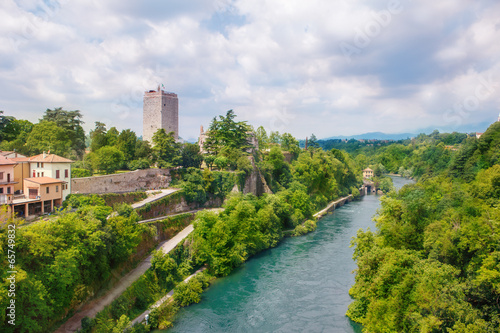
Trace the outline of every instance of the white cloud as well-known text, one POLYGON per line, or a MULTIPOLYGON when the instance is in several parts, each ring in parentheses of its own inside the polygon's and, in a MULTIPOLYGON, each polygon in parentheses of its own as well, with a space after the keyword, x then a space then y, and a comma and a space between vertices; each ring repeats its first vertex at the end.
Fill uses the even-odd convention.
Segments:
MULTIPOLYGON (((207 126, 212 117, 234 108, 240 119, 271 129, 283 129, 302 138, 313 131, 319 137, 379 130, 400 132, 435 126, 457 126, 456 116, 447 110, 475 93, 478 77, 491 75, 500 82, 499 59, 500 5, 485 0, 472 5, 466 0, 424 1, 312 1, 228 0, 178 2, 153 0, 138 2, 119 0, 107 1, 57 0, 54 7, 43 7, 42 0, 6 1, 0 5, 0 41, 4 47, 0 51, 1 109, 17 117, 38 121, 45 109, 59 106, 82 109, 87 131, 97 119, 119 128, 131 128, 140 135, 143 90, 154 88, 160 82, 180 96, 181 137, 197 137, 200 124, 207 126), (343 42, 355 45, 362 33, 370 40, 348 62, 339 45, 343 42), (392 12, 387 22, 381 21, 380 14, 392 12)), ((469 122, 476 124, 487 121, 498 113, 498 92, 483 99, 467 118, 461 115, 462 124, 469 122)))

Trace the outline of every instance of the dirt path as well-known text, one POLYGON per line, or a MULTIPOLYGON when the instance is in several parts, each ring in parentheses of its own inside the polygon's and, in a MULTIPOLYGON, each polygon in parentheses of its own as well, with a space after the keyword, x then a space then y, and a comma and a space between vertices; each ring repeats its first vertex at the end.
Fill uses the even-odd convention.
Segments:
MULTIPOLYGON (((81 328, 81 320, 85 317, 94 317, 99 312, 103 310, 106 306, 110 304, 124 292, 127 288, 150 268, 152 256, 151 255, 146 258, 134 269, 126 275, 109 291, 102 297, 87 304, 78 312, 54 332, 57 333, 62 333, 75 332, 81 328)), ((157 248, 157 250, 161 250, 165 253, 167 253, 174 249, 179 243, 193 231, 193 226, 190 225, 184 229, 171 239, 160 244, 157 248)))

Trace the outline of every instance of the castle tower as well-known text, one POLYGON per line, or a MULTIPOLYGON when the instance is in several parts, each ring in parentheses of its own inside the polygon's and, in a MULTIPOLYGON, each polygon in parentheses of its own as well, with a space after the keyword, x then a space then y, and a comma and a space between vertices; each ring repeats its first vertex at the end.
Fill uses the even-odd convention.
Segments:
POLYGON ((178 140, 178 99, 177 94, 161 90, 159 85, 157 90, 152 90, 145 92, 143 102, 143 140, 152 143, 152 137, 157 130, 161 128, 165 129, 166 133, 173 132, 176 140, 178 140))

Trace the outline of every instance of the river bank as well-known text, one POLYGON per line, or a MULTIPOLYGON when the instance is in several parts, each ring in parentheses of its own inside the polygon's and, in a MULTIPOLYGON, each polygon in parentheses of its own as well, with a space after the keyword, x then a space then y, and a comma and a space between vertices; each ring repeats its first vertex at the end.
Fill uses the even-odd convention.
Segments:
MULTIPOLYGON (((173 327, 168 332, 336 332, 361 332, 361 326, 349 320, 345 315, 347 308, 351 301, 348 292, 354 281, 353 271, 357 267, 352 259, 353 249, 349 247, 351 239, 360 228, 376 229, 372 218, 379 206, 380 196, 368 195, 341 207, 322 218, 316 231, 303 236, 284 239, 277 247, 262 252, 253 257, 227 277, 217 279, 209 289, 203 293, 203 301, 180 310, 173 327)), ((397 188, 412 181, 399 177, 392 180, 397 188)))

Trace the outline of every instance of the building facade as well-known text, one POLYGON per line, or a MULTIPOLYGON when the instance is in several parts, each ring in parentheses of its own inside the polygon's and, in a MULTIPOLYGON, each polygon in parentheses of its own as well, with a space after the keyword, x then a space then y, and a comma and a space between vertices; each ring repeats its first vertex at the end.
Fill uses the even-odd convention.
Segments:
POLYGON ((30 168, 30 174, 28 177, 34 178, 43 177, 49 177, 63 182, 62 196, 63 200, 71 193, 71 164, 74 161, 56 155, 43 153, 29 158, 30 168))
POLYGON ((363 177, 366 178, 372 178, 374 175, 374 171, 372 169, 368 168, 367 168, 363 170, 363 177))
POLYGON ((174 132, 174 137, 177 141, 179 137, 178 124, 178 94, 162 91, 159 85, 157 90, 152 90, 145 92, 143 102, 143 140, 152 143, 152 137, 157 130, 163 128, 167 132, 165 133, 174 132))
POLYGON ((19 198, 15 198, 11 204, 12 210, 15 214, 16 217, 28 218, 43 214, 52 212, 55 207, 61 206, 63 199, 63 189, 64 181, 43 176, 45 177, 27 178, 24 179, 24 195, 19 196, 19 198))
POLYGON ((0 156, 0 205, 11 204, 13 200, 15 180, 14 179, 14 167, 17 163, 3 156, 0 156))

